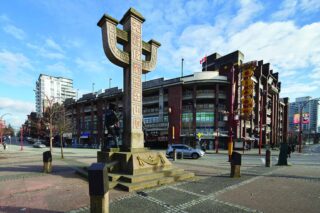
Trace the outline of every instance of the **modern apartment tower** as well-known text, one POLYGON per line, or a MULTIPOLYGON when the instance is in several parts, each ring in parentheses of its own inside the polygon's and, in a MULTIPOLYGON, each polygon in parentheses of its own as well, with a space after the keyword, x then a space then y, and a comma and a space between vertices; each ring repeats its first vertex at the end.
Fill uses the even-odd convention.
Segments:
POLYGON ((73 80, 71 79, 66 78, 62 77, 56 77, 43 74, 40 74, 37 82, 36 83, 36 88, 35 92, 36 100, 36 111, 38 114, 42 114, 44 108, 48 107, 50 103, 48 102, 57 103, 55 102, 61 103, 65 101, 63 100, 70 98, 74 98, 76 97, 76 93, 74 89, 73 88, 73 80))
POLYGON ((319 104, 318 106, 319 100, 317 99, 313 99, 313 98, 309 96, 304 96, 306 97, 300 97, 295 99, 295 102, 290 103, 289 112, 289 129, 294 132, 299 130, 299 111, 302 106, 302 114, 305 115, 305 121, 303 121, 302 126, 302 131, 306 133, 319 133, 320 128, 319 115, 320 117, 319 108, 319 104))

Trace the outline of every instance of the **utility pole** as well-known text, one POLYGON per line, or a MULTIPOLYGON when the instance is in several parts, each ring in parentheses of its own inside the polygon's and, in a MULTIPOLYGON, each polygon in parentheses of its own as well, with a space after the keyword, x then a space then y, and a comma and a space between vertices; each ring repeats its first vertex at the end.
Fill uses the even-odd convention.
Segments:
POLYGON ((112 78, 109 78, 109 90, 111 88, 111 84, 112 78))
POLYGON ((184 58, 182 58, 181 61, 181 77, 183 77, 183 68, 184 58))

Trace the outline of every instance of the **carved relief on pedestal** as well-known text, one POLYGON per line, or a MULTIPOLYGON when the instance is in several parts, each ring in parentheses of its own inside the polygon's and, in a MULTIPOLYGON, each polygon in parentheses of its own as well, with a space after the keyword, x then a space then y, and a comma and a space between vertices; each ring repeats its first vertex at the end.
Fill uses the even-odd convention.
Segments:
POLYGON ((148 158, 143 158, 139 156, 137 156, 137 159, 139 163, 139 166, 143 167, 144 165, 145 167, 145 163, 151 165, 160 165, 158 164, 162 165, 165 164, 165 161, 161 155, 155 156, 149 155, 148 158))

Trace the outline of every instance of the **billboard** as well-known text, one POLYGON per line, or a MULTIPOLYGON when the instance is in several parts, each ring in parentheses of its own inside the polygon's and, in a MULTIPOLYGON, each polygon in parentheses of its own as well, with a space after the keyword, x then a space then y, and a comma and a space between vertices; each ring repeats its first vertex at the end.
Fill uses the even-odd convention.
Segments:
MULTIPOLYGON (((309 124, 310 120, 310 116, 309 113, 302 113, 302 124, 309 124)), ((293 123, 295 124, 299 124, 300 120, 300 114, 294 114, 293 123)))

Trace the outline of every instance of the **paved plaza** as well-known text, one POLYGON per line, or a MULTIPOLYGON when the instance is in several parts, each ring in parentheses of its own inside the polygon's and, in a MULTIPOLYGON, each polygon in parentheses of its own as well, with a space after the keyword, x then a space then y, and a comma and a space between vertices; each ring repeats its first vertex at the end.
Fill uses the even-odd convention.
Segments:
MULTIPOLYGON (((306 147, 304 154, 294 153, 289 160, 292 166, 279 167, 274 165, 270 168, 263 167, 263 156, 257 156, 257 150, 246 151, 242 158, 241 178, 229 178, 230 167, 224 150, 217 154, 210 152, 204 157, 197 160, 187 159, 172 162, 176 167, 195 172, 196 178, 192 180, 130 193, 116 189, 110 190, 110 212, 274 212, 317 212, 320 207, 320 175, 319 146, 306 147)), ((42 173, 42 152, 46 149, 37 149, 25 146, 22 152, 19 146, 12 145, 7 151, 1 149, 0 154, 0 212, 90 212, 87 180, 74 172, 96 161, 96 149, 64 149, 65 159, 60 158, 60 148, 54 148, 53 171, 50 175, 42 173)), ((278 153, 274 150, 271 163, 276 163, 278 153)))

